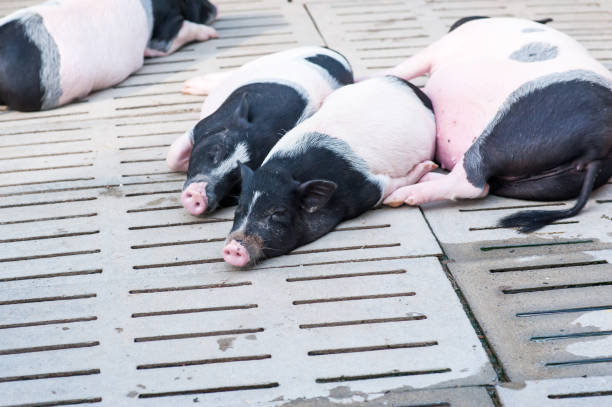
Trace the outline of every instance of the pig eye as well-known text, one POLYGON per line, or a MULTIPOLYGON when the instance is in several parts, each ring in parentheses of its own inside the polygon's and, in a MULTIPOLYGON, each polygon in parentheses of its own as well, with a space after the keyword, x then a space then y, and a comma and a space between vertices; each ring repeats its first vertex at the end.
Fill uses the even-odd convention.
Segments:
POLYGON ((271 220, 274 221, 281 222, 286 220, 287 219, 288 211, 284 208, 280 208, 276 209, 269 215, 271 220))
POLYGON ((218 164, 221 161, 223 157, 223 152, 220 146, 215 146, 209 150, 208 153, 208 157, 210 161, 214 165, 218 164))

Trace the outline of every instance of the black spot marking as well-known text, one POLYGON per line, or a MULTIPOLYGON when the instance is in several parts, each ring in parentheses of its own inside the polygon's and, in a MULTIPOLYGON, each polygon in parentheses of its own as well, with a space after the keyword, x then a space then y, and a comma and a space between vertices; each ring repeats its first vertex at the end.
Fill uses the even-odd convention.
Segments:
POLYGON ((321 54, 317 54, 317 55, 305 58, 309 62, 319 66, 326 70, 339 84, 343 85, 352 84, 354 81, 352 70, 348 69, 341 63, 337 60, 327 55, 321 54))
POLYGON ((458 20, 450 26, 449 32, 451 32, 462 25, 468 22, 475 20, 489 18, 491 18, 487 16, 467 16, 469 17, 464 17, 458 20))
POLYGON ((390 75, 386 77, 392 78, 398 81, 399 82, 404 84, 411 88, 416 95, 427 108, 433 112, 433 106, 431 101, 429 97, 418 87, 411 83, 410 82, 398 77, 390 75))
POLYGON ((0 26, 0 99, 12 109, 23 111, 36 111, 41 109, 44 93, 41 87, 40 74, 42 63, 40 51, 28 36, 22 23, 18 20, 12 20, 0 26))
POLYGON ((511 54, 508 58, 521 62, 538 62, 556 58, 558 54, 558 47, 550 43, 538 42, 532 42, 525 45, 511 54))

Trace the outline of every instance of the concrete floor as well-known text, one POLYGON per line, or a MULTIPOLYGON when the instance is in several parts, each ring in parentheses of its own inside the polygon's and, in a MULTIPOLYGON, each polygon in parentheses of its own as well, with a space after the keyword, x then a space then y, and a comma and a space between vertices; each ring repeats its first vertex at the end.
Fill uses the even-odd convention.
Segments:
MULTIPOLYGON (((180 94, 181 82, 202 73, 231 69, 260 56, 298 45, 325 44, 346 54, 359 77, 395 65, 441 36, 456 19, 467 15, 514 16, 556 19, 551 25, 577 38, 608 67, 612 68, 612 1, 535 0, 508 2, 493 0, 394 0, 339 1, 219 0, 218 40, 189 45, 169 57, 146 60, 144 67, 117 87, 90 95, 86 100, 56 110, 26 114, 0 110, 0 406, 54 406, 94 404, 108 406, 321 406, 612 406, 612 183, 598 189, 580 215, 527 236, 494 227, 498 219, 522 206, 568 206, 568 202, 534 203, 491 197, 478 201, 426 205, 420 208, 377 209, 339 226, 334 232, 286 256, 266 261, 247 273, 234 270, 224 264, 219 254, 233 217, 231 207, 206 218, 190 217, 181 207, 178 198, 185 175, 167 171, 164 160, 168 144, 197 121, 203 98, 180 94)), ((0 0, 0 16, 35 1, 0 0)))

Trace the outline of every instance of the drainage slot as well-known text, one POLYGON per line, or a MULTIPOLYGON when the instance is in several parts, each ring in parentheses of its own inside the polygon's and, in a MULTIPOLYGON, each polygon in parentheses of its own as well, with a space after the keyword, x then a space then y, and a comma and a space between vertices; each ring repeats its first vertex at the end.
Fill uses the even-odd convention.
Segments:
POLYGON ((69 296, 63 296, 45 297, 24 299, 4 301, 0 301, 0 305, 9 305, 30 303, 45 302, 55 301, 74 300, 92 298, 96 297, 95 292, 90 294, 86 294, 69 296))
POLYGON ((517 271, 529 271, 560 268, 573 267, 594 265, 607 264, 609 263, 605 260, 598 261, 578 262, 571 263, 549 264, 529 266, 515 267, 492 269, 488 270, 492 273, 508 272, 517 271))
POLYGON ((580 244, 593 243, 593 240, 579 240, 575 241, 569 241, 559 242, 545 243, 531 244, 515 245, 495 246, 481 247, 480 250, 483 251, 488 251, 505 249, 524 248, 536 247, 551 246, 569 245, 576 244, 580 244))
POLYGON ((81 322, 85 322, 97 320, 97 316, 89 316, 91 317, 73 318, 69 319, 53 320, 41 321, 22 323, 0 325, 0 329, 8 329, 26 327, 38 326, 60 324, 64 324, 81 322))
MULTIPOLYGON (((469 227, 468 230, 471 231, 496 230, 501 229, 513 229, 511 228, 507 228, 500 226, 487 226, 483 227, 469 227)), ((577 224, 580 222, 578 221, 557 221, 549 224, 549 226, 552 225, 562 225, 573 224, 577 224)))
POLYGON ((332 232, 352 231, 357 230, 362 230, 379 229, 388 228, 392 226, 389 224, 383 224, 381 225, 362 226, 348 227, 341 227, 335 228, 332 232))
POLYGON ((546 363, 545 366, 567 366, 580 365, 600 363, 608 363, 612 362, 612 358, 595 358, 593 359, 587 359, 570 361, 560 362, 554 362, 546 363))
POLYGON ((399 243, 388 243, 386 244, 364 245, 342 247, 330 248, 319 249, 303 250, 296 250, 287 254, 288 256, 291 255, 310 254, 319 253, 323 253, 337 251, 359 250, 364 249, 375 249, 382 248, 397 247, 402 245, 399 243))
POLYGON ((487 211, 504 210, 513 209, 536 208, 543 207, 558 206, 562 206, 567 205, 564 203, 551 203, 547 204, 517 205, 512 206, 490 207, 485 208, 465 209, 459 209, 459 212, 472 212, 487 211))
POLYGON ((88 163, 86 164, 81 164, 69 165, 49 167, 32 168, 24 169, 12 170, 0 171, 0 174, 14 173, 25 172, 44 171, 49 170, 60 169, 75 168, 90 167, 94 165, 92 163, 88 163))
POLYGON ((210 218, 208 219, 199 221, 187 222, 178 223, 164 224, 154 225, 134 226, 127 228, 130 230, 138 230, 159 228, 194 225, 201 224, 215 223, 228 222, 232 222, 234 219, 210 218))
POLYGON ((304 324, 299 325, 300 330, 301 329, 324 328, 329 327, 348 326, 353 325, 374 324, 381 323, 402 322, 419 320, 423 320, 427 318, 425 315, 416 315, 414 316, 405 317, 387 318, 372 319, 356 320, 348 321, 328 322, 324 323, 304 324))
POLYGON ((51 407, 73 405, 84 404, 97 403, 102 401, 102 398, 98 397, 94 398, 80 399, 62 400, 56 401, 40 402, 24 404, 5 406, 8 407, 51 407))
POLYGON ((0 350, 0 355, 7 355, 29 353, 50 351, 70 349, 82 348, 98 346, 101 343, 98 341, 91 341, 93 342, 88 342, 65 344, 51 345, 35 347, 25 348, 21 348, 4 350, 0 350))
POLYGON ((10 221, 0 222, 0 225, 4 225, 19 224, 36 222, 49 221, 69 219, 97 216, 97 213, 87 213, 89 214, 71 215, 64 216, 43 218, 29 219, 24 220, 10 221))
POLYGON ((6 157, 0 157, 0 161, 16 160, 20 159, 37 158, 47 157, 60 156, 71 155, 86 154, 94 152, 91 150, 86 150, 84 151, 58 153, 43 154, 35 155, 16 156, 6 157))
POLYGON ((407 292, 405 293, 393 293, 387 294, 367 295, 346 297, 326 298, 305 300, 301 300, 293 301, 293 305, 317 304, 318 303, 340 302, 344 301, 365 300, 371 299, 390 298, 411 296, 415 296, 417 294, 414 292, 407 292))
POLYGON ((153 393, 147 393, 139 394, 138 398, 145 398, 166 397, 171 396, 192 395, 213 393, 224 392, 239 391, 274 388, 280 386, 275 381, 274 383, 270 383, 250 385, 236 386, 223 387, 188 390, 167 392, 153 393))
POLYGON ((205 337, 220 336, 234 335, 245 334, 249 334, 263 332, 265 328, 255 328, 251 329, 239 329, 218 331, 214 331, 194 333, 190 333, 169 335, 165 335, 149 337, 144 337, 134 338, 134 342, 138 343, 141 342, 146 342, 167 340, 184 339, 205 337))
POLYGON ((138 365, 137 368, 138 370, 145 369, 166 368, 171 367, 179 367, 199 365, 222 363, 236 362, 243 361, 249 361, 270 359, 272 355, 266 354, 265 355, 243 356, 232 357, 224 358, 218 358, 198 360, 164 363, 150 364, 138 365))
POLYGON ((604 286, 608 286, 612 285, 612 281, 607 281, 603 282, 599 282, 578 284, 571 284, 555 286, 537 287, 518 289, 507 289, 501 290, 505 294, 516 294, 532 292, 537 292, 557 290, 565 289, 582 288, 604 286))
MULTIPOLYGON (((184 208, 180 205, 175 205, 177 206, 156 207, 152 208, 134 209, 128 210, 125 212, 130 213, 150 212, 152 211, 173 210, 184 208)), ((133 245, 132 248, 134 248, 133 245)))
POLYGON ((31 130, 18 132, 8 133, 4 133, 0 134, 0 136, 11 136, 16 135, 31 134, 46 133, 59 132, 70 131, 83 130, 88 128, 64 128, 62 129, 58 129, 36 130, 31 130))
POLYGON ((82 178, 78 178, 62 179, 42 181, 13 184, 6 184, 0 185, 0 187, 9 187, 22 186, 35 185, 55 183, 66 182, 87 181, 96 179, 93 177, 86 177, 82 178))
POLYGON ((156 288, 150 289, 130 290, 129 293, 132 294, 143 294, 165 292, 179 291, 196 290, 205 289, 222 288, 226 288, 253 285, 249 280, 245 282, 231 283, 225 283, 202 285, 190 286, 176 287, 156 288))
POLYGON ((246 304, 248 305, 228 306, 212 307, 202 308, 186 309, 172 310, 149 312, 138 313, 134 313, 130 316, 133 318, 146 317, 159 316, 172 315, 193 313, 221 311, 250 309, 259 307, 257 304, 246 304))
POLYGON ((135 270, 148 269, 154 268, 175 267, 190 265, 194 265, 214 263, 219 263, 225 260, 222 258, 213 258, 211 259, 206 259, 187 261, 176 262, 145 265, 138 265, 131 267, 135 270))
POLYGON ((35 380, 42 379, 57 378, 79 376, 92 375, 101 373, 99 369, 91 369, 89 370, 85 370, 65 372, 48 373, 44 373, 40 374, 19 376, 7 377, 0 377, 0 383, 9 382, 20 381, 35 380))
POLYGON ((593 397, 606 396, 612 396, 612 390, 605 390, 603 391, 587 392, 577 393, 557 394, 553 394, 546 396, 550 399, 556 399, 579 398, 593 397))
MULTIPOLYGON (((177 131, 170 131, 168 132, 149 133, 143 134, 124 135, 120 135, 116 137, 119 138, 126 138, 145 137, 151 136, 170 135, 179 135, 183 134, 183 132, 177 131)), ((173 95, 176 92, 172 92, 173 95)))
POLYGON ((451 368, 445 368, 443 369, 430 370, 412 371, 407 371, 401 372, 396 371, 392 372, 363 375, 353 376, 343 376, 327 378, 317 378, 315 383, 331 383, 338 382, 353 381, 384 378, 395 377, 411 376, 433 374, 437 374, 451 372, 451 368))
POLYGON ((313 276, 305 277, 287 278, 286 281, 289 282, 297 282, 318 280, 322 280, 344 278, 362 277, 367 276, 389 275, 398 274, 402 274, 406 273, 406 270, 392 270, 388 271, 381 271, 371 272, 353 273, 341 274, 329 275, 313 276))
POLYGON ((596 311, 605 310, 612 310, 612 305, 608 305, 604 306, 597 306, 587 307, 573 308, 553 310, 540 311, 526 312, 516 314, 517 317, 528 317, 546 315, 551 315, 567 313, 584 312, 596 311))
POLYGON ((597 331, 593 332, 586 332, 569 334, 559 335, 543 336, 531 337, 529 341, 538 342, 545 342, 555 340, 571 339, 580 338, 590 337, 605 336, 612 335, 612 331, 597 331))
POLYGON ((98 198, 96 197, 87 197, 85 198, 79 198, 63 200, 48 201, 28 203, 13 204, 7 205, 0 205, 0 209, 20 207, 35 206, 58 204, 73 202, 79 202, 95 200, 98 198))
POLYGON ((220 242, 225 241, 225 238, 213 238, 209 239, 205 239, 188 241, 168 242, 151 244, 141 245, 135 245, 131 246, 131 249, 141 249, 148 248, 163 247, 179 245, 200 244, 205 243, 220 242))
POLYGON ((76 276, 85 275, 98 274, 102 273, 102 269, 96 269, 94 270, 87 270, 70 272, 54 273, 34 275, 14 277, 2 278, 1 277, 0 282, 5 282, 26 280, 35 279, 53 278, 60 277, 76 276))
POLYGON ((399 344, 391 344, 376 346, 345 348, 318 350, 309 351, 308 354, 310 356, 315 356, 350 353, 365 352, 385 350, 396 349, 415 348, 435 346, 438 345, 438 341, 430 341, 428 342, 419 342, 399 344))
MULTIPOLYGON (((182 189, 174 189, 172 190, 167 190, 157 191, 145 192, 135 193, 125 194, 125 197, 129 197, 144 196, 161 194, 180 193, 182 192, 182 189)), ((169 181, 163 181, 166 182, 171 182, 169 181)))
POLYGON ((30 260, 34 260, 47 258, 60 257, 79 255, 100 253, 102 251, 98 249, 94 250, 78 251, 72 252, 54 253, 42 255, 27 256, 21 257, 0 259, 0 263, 5 262, 9 262, 30 260))
POLYGON ((9 243, 26 241, 39 240, 71 237, 89 235, 96 234, 100 231, 89 231, 87 232, 80 232, 68 233, 53 235, 37 236, 21 238, 8 239, 0 240, 0 243, 9 243))

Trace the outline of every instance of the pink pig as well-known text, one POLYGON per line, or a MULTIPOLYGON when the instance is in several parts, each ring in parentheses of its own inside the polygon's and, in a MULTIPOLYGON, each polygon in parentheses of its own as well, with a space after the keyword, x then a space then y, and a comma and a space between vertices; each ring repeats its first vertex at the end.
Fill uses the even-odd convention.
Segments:
POLYGON ((145 56, 157 56, 170 54, 186 43, 196 40, 203 41, 216 36, 216 31, 207 25, 216 18, 217 8, 206 0, 173 1, 155 0, 55 0, 18 11, 0 20, 0 103, 17 110, 32 111, 54 108, 85 96, 95 90, 106 88, 119 83, 142 66, 145 56))
POLYGON ((556 220, 577 214, 585 204, 592 189, 605 184, 612 174, 612 75, 577 42, 563 33, 536 22, 514 18, 467 17, 455 23, 448 34, 418 54, 387 72, 408 80, 427 73, 431 76, 423 90, 433 102, 437 126, 436 157, 443 167, 452 171, 447 175, 429 173, 417 184, 398 189, 383 202, 395 207, 402 204, 417 205, 436 200, 485 197, 489 192, 502 196, 522 199, 545 200, 561 200, 579 196, 576 205, 568 210, 556 211, 524 211, 505 218, 499 224, 504 227, 518 227, 522 233, 536 230, 556 220))

